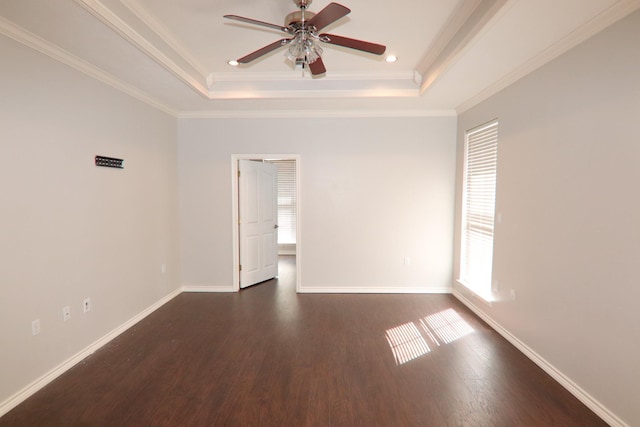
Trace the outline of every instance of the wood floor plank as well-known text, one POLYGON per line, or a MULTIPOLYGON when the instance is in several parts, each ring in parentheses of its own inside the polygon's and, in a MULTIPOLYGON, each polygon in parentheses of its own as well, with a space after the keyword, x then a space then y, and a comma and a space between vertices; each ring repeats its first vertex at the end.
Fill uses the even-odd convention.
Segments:
POLYGON ((181 294, 41 390, 0 419, 0 427, 29 426, 359 426, 401 427, 406 426, 541 426, 584 427, 607 426, 596 415, 450 295, 316 295, 295 293, 295 262, 290 258, 283 258, 279 278, 232 294, 181 294))

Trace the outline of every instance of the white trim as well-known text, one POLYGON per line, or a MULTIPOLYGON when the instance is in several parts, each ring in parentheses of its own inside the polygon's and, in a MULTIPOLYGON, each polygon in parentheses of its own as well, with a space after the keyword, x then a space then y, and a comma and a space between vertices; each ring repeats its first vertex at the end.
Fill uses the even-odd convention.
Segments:
POLYGON ((296 263, 296 292, 300 292, 303 283, 302 280, 302 209, 303 201, 301 196, 302 180, 302 163, 300 155, 294 155, 293 157, 296 161, 296 217, 296 245, 295 249, 296 263))
POLYGON ((80 72, 94 79, 110 86, 150 106, 166 113, 177 118, 178 112, 165 104, 151 97, 139 89, 120 80, 92 64, 66 51, 44 39, 0 17, 0 33, 16 41, 80 72))
POLYGON ((298 290, 299 293, 325 293, 348 294, 451 294, 453 289, 449 286, 428 286, 406 287, 381 286, 367 287, 340 286, 323 286, 319 287, 303 287, 298 290))
POLYGON ((503 337, 565 388, 574 396, 612 427, 630 427, 628 425, 602 404, 559 370, 519 339, 485 313, 457 290, 453 289, 453 295, 503 337))
MULTIPOLYGON (((330 82, 353 81, 361 82, 366 81, 383 81, 387 80, 404 81, 413 81, 414 76, 412 71, 407 72, 378 72, 374 73, 358 72, 333 72, 329 75, 322 77, 323 81, 330 82)), ((213 77, 216 82, 264 82, 291 81, 292 71, 262 72, 256 72, 249 75, 242 72, 233 71, 231 72, 218 72, 214 73, 213 77)), ((315 78, 308 74, 304 74, 299 81, 313 81, 315 78)), ((418 88, 413 88, 416 92, 418 88)))
MULTIPOLYGON (((137 47, 146 55, 154 60, 175 76, 180 80, 205 97, 209 97, 209 91, 206 85, 206 76, 200 75, 197 69, 195 75, 181 67, 121 18, 112 11, 99 0, 74 0, 81 6, 90 13, 104 23, 116 33, 120 35, 137 47)), ((180 58, 186 61, 183 57, 180 58)))
POLYGON ((178 40, 174 38, 169 30, 149 13, 139 2, 128 0, 121 0, 122 4, 126 7, 154 32, 186 62, 203 76, 207 74, 205 67, 196 60, 191 54, 178 40))
POLYGON ((232 275, 233 279, 232 286, 235 292, 240 291, 239 258, 239 247, 238 226, 239 218, 238 205, 239 201, 238 188, 238 161, 249 159, 276 159, 283 160, 292 159, 296 161, 296 198, 298 202, 296 208, 296 249, 295 253, 296 259, 296 292, 301 292, 302 280, 302 202, 301 194, 302 172, 302 164, 300 154, 232 154, 231 159, 232 225, 232 275))
POLYGON ((571 49, 621 19, 640 8, 640 0, 621 0, 610 7, 580 27, 547 48, 473 97, 456 107, 457 114, 461 114, 487 99, 571 49))
POLYGON ((237 99, 282 99, 313 98, 317 99, 358 98, 420 98, 417 89, 408 89, 386 88, 375 87, 376 80, 370 79, 373 86, 359 89, 339 89, 328 85, 321 89, 273 89, 256 87, 253 91, 248 91, 242 88, 237 89, 215 90, 209 91, 208 98, 212 100, 237 99))
POLYGON ((457 117, 457 112, 454 110, 437 110, 421 109, 375 110, 354 109, 350 110, 309 110, 305 111, 297 110, 236 110, 200 111, 182 112, 178 114, 178 118, 222 118, 226 119, 231 118, 404 118, 427 117, 457 117))
POLYGON ((421 77, 420 94, 424 94, 458 59, 462 53, 468 50, 471 44, 478 40, 479 36, 497 21, 507 8, 508 0, 477 0, 473 2, 468 2, 454 11, 453 16, 444 24, 444 29, 437 37, 429 49, 426 57, 422 59, 418 67, 421 77))
POLYGON ((182 292, 189 293, 194 293, 205 292, 210 293, 223 292, 237 292, 232 285, 213 285, 183 284, 182 288, 182 292))
POLYGON ((124 323, 63 362, 7 399, 0 404, 0 417, 4 415, 51 382, 93 353, 158 309, 181 293, 181 289, 177 289, 150 306, 124 323))
MULTIPOLYGON (((94 65, 74 55, 46 40, 1 17, 0 18, 0 33, 63 64, 68 66, 94 79, 110 86, 152 107, 178 118, 298 118, 302 117, 311 118, 346 118, 433 117, 457 117, 457 111, 450 109, 439 110, 425 109, 398 109, 370 110, 360 109, 338 110, 310 110, 306 111, 294 110, 247 110, 237 111, 229 110, 179 111, 156 99, 136 87, 117 78, 94 65)), ((89 3, 96 5, 101 3, 88 0, 75 0, 80 4, 87 8, 89 3)), ((211 99, 208 88, 205 97, 211 99)), ((202 95, 203 88, 199 91, 202 95)))
MULTIPOLYGON (((462 2, 456 6, 452 13, 423 56, 418 63, 415 70, 415 80, 421 87, 424 75, 443 54, 448 45, 452 47, 449 51, 454 51, 452 43, 456 33, 460 31, 474 11, 478 8, 481 0, 474 0, 472 1, 462 2)), ((460 41, 454 45, 460 45, 460 41)))

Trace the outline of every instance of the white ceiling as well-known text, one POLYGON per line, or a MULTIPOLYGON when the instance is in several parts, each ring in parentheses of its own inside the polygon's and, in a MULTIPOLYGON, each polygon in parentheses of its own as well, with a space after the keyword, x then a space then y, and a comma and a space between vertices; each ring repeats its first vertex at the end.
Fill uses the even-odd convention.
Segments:
MULTIPOLYGON (((170 113, 185 117, 309 115, 430 115, 455 114, 486 98, 640 7, 640 0, 394 0, 337 0, 352 12, 323 31, 386 45, 387 52, 400 58, 390 65, 381 57, 331 45, 323 45, 327 75, 314 78, 294 68, 285 60, 283 48, 247 65, 232 67, 226 63, 286 36, 278 31, 224 19, 222 15, 233 14, 284 26, 284 17, 297 8, 292 0, 58 0, 0 0, 0 33, 12 38, 170 113)), ((308 10, 316 13, 329 4, 330 0, 315 0, 308 10)))

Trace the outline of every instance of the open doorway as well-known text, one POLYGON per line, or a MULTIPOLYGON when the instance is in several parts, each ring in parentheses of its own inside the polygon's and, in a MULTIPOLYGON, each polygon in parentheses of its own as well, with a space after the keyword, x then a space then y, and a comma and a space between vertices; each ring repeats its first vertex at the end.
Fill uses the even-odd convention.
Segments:
MULTIPOLYGON (((237 154, 232 156, 232 203, 233 267, 233 291, 240 291, 240 240, 239 235, 240 217, 239 205, 240 201, 239 173, 239 160, 250 160, 268 162, 276 164, 281 163, 292 163, 294 174, 289 176, 295 178, 295 186, 294 193, 296 202, 294 217, 289 219, 287 226, 291 227, 291 223, 295 224, 295 230, 288 229, 283 235, 287 237, 279 247, 279 252, 294 259, 295 265, 295 286, 296 292, 300 292, 301 278, 301 255, 302 237, 300 232, 301 216, 300 202, 301 184, 301 168, 300 155, 296 154, 237 154)), ((286 217, 281 220, 287 221, 286 217)))

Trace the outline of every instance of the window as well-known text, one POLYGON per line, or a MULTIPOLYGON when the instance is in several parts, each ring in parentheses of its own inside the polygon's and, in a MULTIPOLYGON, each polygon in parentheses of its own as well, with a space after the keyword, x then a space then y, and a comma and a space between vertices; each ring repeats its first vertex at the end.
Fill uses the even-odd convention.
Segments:
POLYGON ((498 137, 498 122, 494 121, 466 132, 465 140, 462 215, 462 234, 460 268, 460 282, 475 293, 487 300, 491 300, 491 287, 493 252, 493 242, 496 190, 496 176, 498 137))
POLYGON ((297 208, 296 191, 296 160, 291 160, 270 160, 270 162, 276 164, 277 168, 277 173, 278 189, 277 193, 278 215, 278 244, 283 245, 296 244, 296 212, 297 208))

